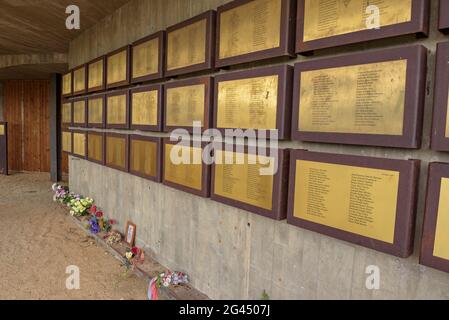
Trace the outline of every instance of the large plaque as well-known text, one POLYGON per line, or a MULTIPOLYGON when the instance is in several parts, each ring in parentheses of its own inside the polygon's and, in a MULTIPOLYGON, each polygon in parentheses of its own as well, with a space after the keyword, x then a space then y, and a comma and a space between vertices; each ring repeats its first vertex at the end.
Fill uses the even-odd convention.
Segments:
POLYGON ((7 123, 5 122, 0 122, 0 175, 8 175, 8 144, 7 127, 7 123))
POLYGON ((83 65, 78 67, 73 70, 73 95, 81 95, 86 93, 87 91, 87 78, 86 65, 83 65))
POLYGON ((85 127, 87 123, 87 102, 86 98, 80 98, 82 99, 77 99, 73 100, 73 120, 72 125, 75 127, 85 127))
POLYGON ((105 123, 105 111, 106 99, 104 94, 98 94, 96 95, 92 95, 88 97, 87 102, 87 126, 91 128, 103 128, 105 123))
POLYGON ((429 167, 426 204, 422 240, 421 246, 420 263, 427 266, 446 272, 449 272, 449 190, 449 164, 445 163, 431 163, 429 167))
POLYGON ((306 141, 408 148, 419 148, 421 144, 423 109, 425 97, 426 71, 426 58, 427 50, 422 46, 411 46, 367 53, 362 53, 328 59, 299 63, 295 67, 294 93, 293 98, 292 139, 306 141))
POLYGON ((168 28, 167 29, 167 37, 165 55, 165 76, 171 76, 206 70, 211 70, 214 66, 215 31, 216 25, 216 11, 209 11, 168 28))
POLYGON ((159 79, 163 77, 164 50, 165 36, 165 31, 161 31, 137 41, 132 44, 131 51, 131 59, 132 63, 131 76, 131 82, 135 83, 159 79))
POLYGON ((259 134, 259 130, 277 130, 279 139, 285 139, 290 137, 291 115, 292 67, 286 65, 225 74, 216 76, 214 80, 215 83, 214 88, 214 127, 224 131, 227 129, 255 129, 259 134))
POLYGON ((447 33, 449 32, 449 1, 445 0, 439 0, 439 28, 442 32, 447 33))
POLYGON ((203 147, 200 143, 196 143, 190 142, 189 144, 180 142, 178 143, 172 142, 166 137, 163 142, 163 183, 168 186, 203 197, 209 197, 210 193, 210 165, 207 165, 202 161, 203 147))
POLYGON ((430 0, 382 0, 378 1, 356 0, 325 0, 321 1, 311 0, 298 0, 297 17, 297 31, 296 50, 300 53, 306 53, 318 49, 327 48, 378 39, 409 34, 427 35, 429 30, 429 14, 430 0), (375 18, 378 12, 378 20, 375 18))
POLYGON ((413 251, 413 244, 417 191, 420 161, 416 160, 397 160, 310 152, 302 150, 291 151, 290 162, 290 175, 288 223, 333 237, 404 258, 409 256, 413 251))
POLYGON ((106 128, 114 128, 129 129, 129 90, 125 89, 127 90, 123 90, 107 94, 106 97, 106 128))
POLYGON ((190 79, 167 83, 164 87, 164 105, 165 109, 164 116, 164 131, 168 132, 178 128, 183 128, 192 133, 193 122, 201 122, 203 131, 209 128, 211 119, 212 87, 213 82, 213 78, 209 77, 203 77, 201 78, 190 79))
POLYGON ((129 158, 128 159, 129 151, 129 137, 126 135, 108 133, 105 136, 105 162, 106 166, 119 170, 123 171, 128 172, 129 166, 128 168, 129 158))
POLYGON ((248 146, 227 145, 221 150, 215 150, 215 162, 212 166, 211 199, 264 216, 277 220, 285 219, 287 214, 288 174, 288 150, 282 150, 274 149, 261 151, 260 149, 249 150, 248 146))
POLYGON ((162 176, 162 149, 161 138, 143 136, 135 135, 131 135, 130 140, 130 144, 129 165, 130 173, 156 182, 161 182, 162 176))
POLYGON ((88 92, 92 92, 101 91, 105 89, 106 85, 106 56, 103 56, 93 60, 87 64, 87 70, 88 76, 87 74, 88 84, 88 92))
POLYGON ((62 76, 62 95, 63 97, 67 97, 71 96, 73 91, 72 80, 72 72, 70 71, 62 76))
POLYGON ((140 87, 130 90, 130 127, 133 129, 148 131, 154 131, 158 132, 162 131, 162 106, 163 90, 162 85, 150 85, 140 87))
POLYGON ((286 57, 295 56, 294 40, 293 39, 295 32, 296 0, 236 0, 222 6, 217 9, 217 41, 216 66, 221 67, 236 64, 277 57, 286 57))
POLYGON ((63 127, 67 127, 72 125, 72 102, 70 101, 63 101, 61 105, 61 122, 63 127))
POLYGON ((70 131, 62 131, 61 136, 61 144, 63 153, 72 154, 73 150, 72 146, 73 144, 73 133, 70 131))
POLYGON ((87 133, 83 131, 73 131, 72 144, 73 149, 72 154, 74 156, 81 158, 86 158, 87 154, 87 133))
POLYGON ((125 46, 107 55, 106 60, 107 71, 106 74, 106 88, 114 88, 128 85, 130 82, 130 46, 125 46))
POLYGON ((87 135, 87 159, 90 161, 100 164, 104 165, 104 159, 105 161, 104 152, 104 133, 94 132, 88 132, 87 135))

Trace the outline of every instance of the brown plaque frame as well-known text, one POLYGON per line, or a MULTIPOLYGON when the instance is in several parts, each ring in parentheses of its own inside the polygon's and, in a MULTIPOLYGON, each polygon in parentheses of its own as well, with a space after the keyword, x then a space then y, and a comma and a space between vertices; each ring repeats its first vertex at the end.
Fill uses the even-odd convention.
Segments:
POLYGON ((130 64, 131 82, 132 84, 161 79, 164 77, 164 73, 165 65, 164 67, 165 59, 165 40, 166 38, 165 31, 160 31, 158 32, 143 38, 131 44, 130 59, 130 64), (158 73, 149 74, 145 76, 138 77, 134 78, 132 70, 133 60, 133 51, 134 47, 138 45, 154 39, 158 38, 159 46, 158 69, 158 73))
POLYGON ((87 146, 88 142, 88 138, 87 135, 88 131, 80 130, 70 130, 72 134, 72 153, 69 154, 80 159, 87 159, 88 150, 87 146), (74 136, 75 133, 82 134, 86 135, 85 136, 85 156, 82 156, 75 153, 74 142, 75 141, 74 136))
POLYGON ((77 67, 72 70, 72 96, 77 96, 85 94, 89 91, 87 91, 88 83, 88 73, 87 64, 84 64, 77 67), (84 67, 84 74, 85 72, 84 79, 84 89, 77 91, 75 91, 75 82, 74 84, 75 78, 75 72, 78 70, 83 69, 84 67))
POLYGON ((449 33, 449 2, 446 0, 439 0, 439 30, 446 34, 449 33))
POLYGON ((129 173, 136 176, 159 183, 162 182, 162 138, 145 136, 137 135, 130 135, 129 144, 129 173), (153 142, 157 144, 157 153, 158 151, 157 160, 157 176, 151 176, 140 173, 131 169, 131 146, 133 140, 146 141, 153 142))
POLYGON ((129 135, 124 134, 112 133, 105 133, 104 140, 104 149, 103 147, 104 153, 104 162, 105 162, 104 166, 120 171, 124 172, 129 173, 129 135), (107 137, 125 138, 125 168, 122 168, 118 166, 112 165, 108 165, 107 162, 107 137))
POLYGON ((130 121, 130 90, 128 89, 121 89, 123 90, 114 91, 106 94, 105 97, 105 110, 104 114, 105 120, 105 126, 103 127, 110 129, 129 129, 130 121), (126 94, 126 124, 108 124, 107 118, 108 110, 108 97, 110 97, 117 96, 125 94, 126 94))
POLYGON ((89 95, 87 98, 87 115, 86 113, 87 121, 87 127, 90 128, 103 128, 105 127, 106 119, 106 94, 104 93, 99 93, 101 94, 97 94, 89 95), (89 122, 89 101, 97 99, 100 98, 103 100, 102 122, 101 124, 93 124, 89 122))
POLYGON ((85 97, 81 97, 83 98, 73 98, 75 99, 71 100, 72 104, 72 122, 71 126, 74 127, 78 127, 83 128, 87 127, 87 120, 88 116, 87 111, 88 113, 87 102, 87 98, 85 97), (85 113, 84 122, 82 123, 75 123, 75 103, 80 101, 84 101, 84 105, 85 113))
POLYGON ((105 152, 105 133, 100 132, 88 131, 86 133, 87 149, 86 154, 86 159, 91 162, 99 164, 104 166, 105 164, 106 155, 105 152), (102 152, 103 156, 101 161, 99 161, 90 157, 89 156, 89 134, 94 135, 101 136, 102 138, 102 152))
POLYGON ((71 100, 62 99, 61 104, 61 127, 65 129, 67 129, 73 125, 73 101, 71 100), (71 121, 67 123, 62 121, 62 109, 64 104, 70 104, 70 113, 71 121))
POLYGON ((413 252, 416 213, 420 164, 420 160, 397 160, 381 158, 310 152, 306 150, 293 150, 290 154, 290 171, 288 205, 288 215, 287 220, 289 224, 293 225, 345 241, 403 258, 410 256, 413 252), (294 203, 296 168, 296 160, 304 160, 342 165, 346 165, 377 169, 399 171, 400 175, 396 213, 396 219, 393 245, 388 243, 312 222, 298 218, 293 216, 294 203))
POLYGON ((0 175, 8 175, 8 169, 9 171, 8 164, 8 126, 7 122, 0 122, 0 126, 4 126, 4 134, 0 136, 0 175))
POLYGON ((429 32, 430 10, 430 0, 412 0, 412 17, 410 22, 387 26, 380 29, 364 30, 341 35, 334 36, 305 42, 303 41, 304 29, 305 0, 298 0, 297 15, 296 52, 302 54, 309 54, 318 49, 331 48, 351 44, 405 35, 414 34, 421 36, 427 36, 429 32))
POLYGON ((210 10, 177 24, 171 26, 166 29, 166 37, 164 52, 164 73, 166 77, 170 77, 201 71, 210 71, 214 69, 215 55, 215 48, 216 26, 216 10, 210 10), (177 30, 202 20, 206 18, 206 61, 202 63, 172 70, 168 70, 167 67, 168 37, 169 33, 177 30))
POLYGON ((210 76, 206 76, 204 77, 192 78, 178 81, 174 82, 166 83, 164 86, 163 102, 164 100, 163 106, 164 132, 170 132, 176 129, 184 129, 191 133, 193 132, 193 128, 184 126, 169 126, 165 123, 167 123, 167 89, 190 86, 201 84, 205 84, 206 90, 204 105, 204 117, 203 121, 204 123, 202 131, 203 132, 208 129, 209 129, 212 122, 212 111, 211 111, 213 100, 213 90, 214 78, 210 76))
MULTIPOLYGON (((198 190, 194 189, 181 185, 165 180, 165 167, 166 166, 162 165, 162 183, 167 186, 184 192, 196 195, 201 197, 208 198, 210 197, 210 189, 211 165, 207 165, 202 162, 202 190, 198 190)), ((165 160, 165 145, 169 144, 175 145, 179 143, 170 141, 170 138, 162 138, 162 164, 165 160)), ((202 149, 208 144, 202 142, 202 149)), ((192 141, 190 141, 188 146, 192 146, 192 141)))
POLYGON ((279 57, 296 57, 295 48, 295 32, 297 4, 296 0, 282 0, 281 7, 280 47, 268 49, 221 59, 219 58, 220 42, 220 30, 221 14, 224 12, 246 4, 255 0, 235 0, 217 8, 217 20, 216 43, 215 66, 218 68, 233 65, 279 57))
POLYGON ((130 89, 129 98, 129 114, 130 128, 137 130, 157 132, 163 132, 163 108, 164 90, 163 85, 159 84, 149 85, 130 89), (132 111, 133 113, 132 97, 133 93, 136 93, 150 91, 158 90, 158 107, 157 105, 158 112, 157 121, 157 125, 134 125, 132 122, 132 111))
POLYGON ((364 53, 359 53, 338 57, 298 63, 295 66, 293 101, 292 126, 292 140, 317 142, 393 147, 415 149, 420 148, 422 137, 423 115, 425 100, 426 75, 427 63, 427 49, 420 45, 411 46, 364 53), (403 128, 403 136, 364 134, 340 133, 311 132, 299 131, 298 119, 300 110, 300 74, 304 71, 316 70, 328 68, 349 66, 403 59, 408 59, 407 68, 403 128))
MULTIPOLYGON (((289 149, 276 149, 278 160, 278 170, 273 179, 273 195, 272 200, 273 206, 272 210, 269 210, 255 206, 239 201, 228 198, 215 194, 215 164, 212 165, 211 172, 211 199, 218 202, 257 214, 275 220, 282 220, 286 219, 287 215, 288 186, 289 160, 289 149)), ((257 154, 257 150, 251 149, 245 144, 244 149, 245 154, 257 154)), ((231 145, 234 152, 238 149, 236 145, 231 145)))
MULTIPOLYGON (((278 88, 278 106, 276 114, 276 127, 278 131, 279 139, 284 140, 290 138, 291 132, 291 122, 289 118, 292 111, 293 68, 288 65, 279 65, 281 66, 267 67, 246 71, 233 72, 215 76, 214 81, 214 89, 213 120, 213 128, 217 128, 218 116, 218 88, 219 82, 232 80, 236 80, 260 77, 275 75, 279 75, 278 88)), ((236 129, 234 128, 218 128, 218 130, 224 134, 226 129, 236 129)), ((257 137, 259 135, 257 131, 256 133, 257 137)))
POLYGON ((420 259, 420 264, 440 270, 449 273, 449 260, 434 256, 433 251, 435 243, 435 238, 437 223, 440 196, 441 178, 449 178, 449 163, 432 162, 429 165, 425 206, 425 210, 421 244, 420 259))
POLYGON ((70 71, 62 75, 61 80, 61 95, 63 98, 67 98, 72 96, 73 94, 73 73, 71 69, 70 71), (63 84, 64 84, 63 80, 64 76, 68 75, 69 74, 70 74, 71 80, 71 87, 70 91, 72 91, 68 94, 64 94, 63 91, 63 84))
POLYGON ((94 59, 87 63, 87 90, 88 93, 103 91, 106 89, 107 69, 106 64, 106 56, 104 55, 95 59, 94 59), (103 74, 102 85, 97 87, 89 88, 89 76, 90 78, 89 71, 89 66, 94 63, 95 63, 102 60, 103 62, 103 74))
POLYGON ((106 89, 110 89, 115 88, 126 86, 130 84, 130 72, 131 68, 130 61, 130 45, 126 45, 107 54, 105 60, 106 58, 106 64, 105 68, 106 72, 105 71, 106 80, 105 78, 106 89), (108 84, 107 81, 107 75, 108 63, 109 57, 126 50, 127 59, 126 74, 126 80, 121 81, 119 82, 108 84))

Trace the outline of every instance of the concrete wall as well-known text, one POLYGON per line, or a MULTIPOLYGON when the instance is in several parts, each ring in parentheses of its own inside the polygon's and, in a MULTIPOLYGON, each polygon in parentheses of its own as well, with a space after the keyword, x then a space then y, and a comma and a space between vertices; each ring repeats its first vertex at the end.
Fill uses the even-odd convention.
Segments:
MULTIPOLYGON (((338 55, 365 50, 373 50, 421 43, 429 49, 429 64, 423 138, 423 147, 419 150, 412 150, 289 142, 282 143, 281 147, 302 148, 317 151, 401 159, 417 158, 422 160, 415 252, 409 259, 400 259, 288 225, 284 222, 277 222, 240 210, 191 195, 79 159, 70 159, 70 186, 75 191, 94 197, 107 214, 119 219, 121 229, 128 218, 138 225, 137 235, 140 245, 145 245, 160 262, 173 269, 184 270, 190 274, 193 285, 213 298, 242 298, 259 299, 264 290, 274 299, 336 298, 353 299, 386 299, 390 298, 409 299, 432 298, 449 299, 449 275, 417 264, 424 207, 428 163, 432 161, 449 162, 449 154, 433 152, 429 148, 432 113, 436 43, 449 39, 437 31, 438 1, 432 1, 431 33, 429 38, 418 40, 411 36, 384 40, 319 51, 316 56, 286 61, 291 65, 298 61, 338 55), (370 265, 379 265, 381 273, 381 290, 371 291, 365 288, 365 268, 370 265)), ((155 31, 217 6, 227 0, 134 0, 73 41, 70 46, 69 63, 73 67, 155 31)), ((230 69, 247 69, 264 65, 282 64, 286 60, 275 60, 267 62, 248 64, 230 69)))

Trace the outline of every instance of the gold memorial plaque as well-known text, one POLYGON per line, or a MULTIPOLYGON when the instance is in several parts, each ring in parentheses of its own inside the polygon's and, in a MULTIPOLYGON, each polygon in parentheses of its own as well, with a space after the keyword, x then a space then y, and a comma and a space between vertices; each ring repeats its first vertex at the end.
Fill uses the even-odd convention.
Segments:
POLYGON ((158 145, 156 142, 144 140, 133 139, 131 140, 130 155, 130 170, 143 175, 148 176, 156 177, 158 174, 157 170, 158 152, 158 145))
POLYGON ((73 103, 73 123, 76 124, 85 124, 86 122, 86 104, 85 106, 86 101, 85 100, 81 100, 73 103))
POLYGON ((73 133, 73 153, 79 156, 85 157, 86 155, 86 134, 84 133, 75 133, 77 132, 73 133))
POLYGON ((121 95, 107 96, 107 125, 126 125, 128 121, 127 120, 127 97, 126 93, 121 95))
POLYGON ((167 70, 169 71, 204 63, 206 62, 206 46, 207 24, 207 20, 206 18, 168 33, 167 36, 167 70))
POLYGON ((158 90, 150 90, 152 91, 136 92, 132 93, 131 100, 132 98, 132 114, 131 125, 158 125, 158 103, 159 105, 158 96, 158 90))
POLYGON ((143 77, 150 75, 155 74, 159 72, 159 37, 157 37, 145 42, 138 45, 133 46, 132 55, 132 75, 133 79, 143 77))
POLYGON ((237 155, 235 152, 217 150, 216 159, 222 159, 221 164, 215 163, 214 193, 220 196, 258 207, 268 210, 273 210, 272 198, 273 194, 273 185, 274 175, 260 175, 260 169, 265 168, 271 163, 276 159, 262 156, 253 156, 253 159, 250 161, 251 156, 247 154, 239 154, 242 158, 241 165, 236 161, 237 155), (234 164, 226 164, 225 159, 233 159, 234 164))
POLYGON ((166 125, 173 127, 192 127, 194 121, 200 121, 204 127, 204 110, 205 106, 206 84, 198 84, 196 85, 186 86, 182 87, 168 88, 166 92, 166 125))
POLYGON ((103 135, 88 133, 88 158, 95 161, 100 162, 104 161, 103 160, 103 135))
POLYGON ((2 124, 0 124, 0 136, 4 136, 5 134, 5 126, 2 124))
POLYGON ((407 63, 407 59, 393 61, 324 69, 301 72, 300 89, 300 103, 298 124, 300 131, 309 132, 343 133, 403 136, 407 63))
POLYGON ((124 50, 107 57, 107 84, 110 85, 120 83, 128 80, 128 52, 125 48, 124 50))
POLYGON ((197 190, 202 190, 202 169, 203 171, 202 162, 202 148, 197 148, 177 145, 165 144, 164 163, 164 179, 169 182, 197 190), (174 155, 189 154, 190 156, 191 164, 176 164, 171 161, 171 151, 174 155), (193 159, 199 159, 199 164, 194 164, 193 159))
POLYGON ((281 45, 281 28, 282 0, 254 0, 245 4, 223 12, 220 15, 220 31, 219 58, 223 59, 270 49, 277 48, 281 45))
POLYGON ((278 100, 278 75, 269 76, 227 81, 222 81, 218 83, 218 88, 217 127, 220 128, 263 129, 276 129, 276 125, 278 100))
POLYGON ((104 63, 103 59, 101 59, 88 65, 88 89, 92 89, 96 88, 103 87, 104 83, 103 84, 104 78, 104 63))
POLYGON ((410 22, 412 18, 412 0, 378 0, 374 1, 362 0, 326 0, 322 1, 310 0, 305 0, 304 15, 304 32, 303 41, 305 42, 362 31, 367 31, 367 21, 370 14, 366 12, 366 8, 370 5, 376 5, 380 11, 380 26, 384 27, 403 23, 410 22))
POLYGON ((73 74, 74 88, 74 92, 76 93, 80 92, 84 92, 86 88, 86 71, 85 67, 81 67, 81 68, 74 70, 73 74))
POLYGON ((126 169, 126 158, 127 154, 126 149, 127 147, 126 138, 124 137, 106 136, 106 164, 109 166, 116 167, 120 168, 124 170, 126 169))
POLYGON ((441 181, 439 202, 438 209, 437 218, 437 222, 435 234, 435 239, 433 255, 436 257, 447 260, 449 260, 449 234, 448 230, 449 226, 449 178, 442 178, 441 181))
POLYGON ((72 153, 72 134, 71 132, 63 131, 62 134, 62 150, 67 153, 72 153))
POLYGON ((65 74, 62 79, 62 93, 64 96, 73 94, 72 93, 72 72, 65 74))
POLYGON ((70 124, 72 121, 72 105, 69 101, 69 103, 66 103, 62 104, 62 108, 61 117, 62 123, 66 124, 70 124))
POLYGON ((88 120, 89 124, 102 124, 103 122, 103 107, 104 101, 103 97, 99 97, 97 98, 93 98, 88 100, 88 120))
POLYGON ((296 160, 296 167, 294 206, 294 217, 384 242, 394 244, 394 238, 396 219, 396 214, 399 186, 399 171, 394 171, 301 160, 296 160))

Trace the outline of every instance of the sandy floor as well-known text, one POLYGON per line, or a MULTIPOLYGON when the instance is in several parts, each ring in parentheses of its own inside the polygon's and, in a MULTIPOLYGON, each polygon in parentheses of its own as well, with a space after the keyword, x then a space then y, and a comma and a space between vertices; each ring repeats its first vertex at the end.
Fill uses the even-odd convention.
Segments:
POLYGON ((132 274, 124 274, 125 270, 117 260, 92 241, 70 219, 66 209, 52 201, 51 183, 47 174, 16 174, 8 177, 0 176, 0 299, 146 299, 147 281, 132 274), (80 290, 66 290, 66 280, 69 275, 65 273, 68 265, 77 265, 80 269, 80 290))

